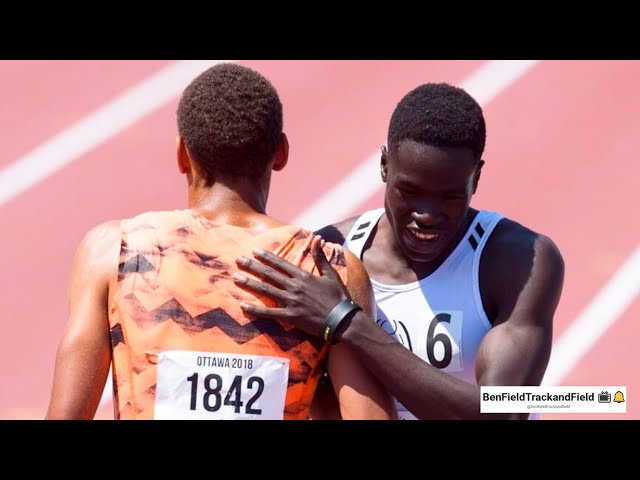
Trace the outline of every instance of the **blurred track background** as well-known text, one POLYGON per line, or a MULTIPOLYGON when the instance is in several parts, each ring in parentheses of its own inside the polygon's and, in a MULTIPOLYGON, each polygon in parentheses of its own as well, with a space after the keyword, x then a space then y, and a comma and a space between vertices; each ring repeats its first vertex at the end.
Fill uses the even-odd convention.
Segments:
MULTIPOLYGON (((465 87, 483 106, 487 123, 486 163, 474 207, 496 210, 549 236, 557 243, 566 261, 565 287, 555 321, 554 352, 544 383, 556 385, 627 385, 627 415, 544 414, 543 419, 640 419, 640 377, 636 371, 640 358, 633 336, 640 331, 640 224, 637 220, 637 205, 640 198, 640 61, 543 61, 539 62, 431 61, 342 61, 237 61, 264 73, 277 88, 283 101, 285 129, 291 145, 289 166, 274 175, 268 213, 311 229, 381 205, 383 191, 377 168, 377 151, 385 143, 388 120, 399 98, 420 83, 444 81, 465 87)), ((212 61, 0 61, 0 231, 0 322, 0 419, 35 419, 44 417, 51 385, 56 347, 66 321, 66 288, 73 253, 84 233, 98 222, 133 216, 143 211, 186 207, 186 181, 177 171, 175 156, 175 110, 181 90, 212 61)), ((105 400, 96 418, 111 418, 110 401, 105 400)))

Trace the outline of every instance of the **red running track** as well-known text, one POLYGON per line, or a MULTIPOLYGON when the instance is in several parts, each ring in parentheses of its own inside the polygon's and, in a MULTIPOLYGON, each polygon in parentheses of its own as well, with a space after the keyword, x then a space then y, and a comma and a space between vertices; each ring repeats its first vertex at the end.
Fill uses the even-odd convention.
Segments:
MULTIPOLYGON (((499 211, 553 238, 563 252, 567 271, 563 296, 558 310, 554 339, 559 338, 639 244, 640 227, 633 219, 638 198, 636 166, 640 151, 637 140, 640 122, 640 62, 552 61, 538 64, 484 107, 488 128, 485 170, 474 206, 499 211)), ((3 334, 0 338, 0 418, 41 418, 47 406, 56 347, 66 319, 66 286, 73 252, 84 233, 93 225, 108 219, 132 216, 143 210, 181 208, 186 204, 185 185, 174 164, 176 98, 36 185, 0 206, 2 285, 0 296, 3 334)), ((291 149, 290 163, 284 171, 274 176, 269 213, 284 220, 292 220, 384 143, 387 123, 396 102, 410 89, 425 81, 463 82, 483 61, 260 61, 242 63, 256 68, 270 78, 281 94, 291 149), (308 179, 309 168, 314 168, 313 180, 308 179)), ((127 89, 172 62, 92 61, 0 61, 0 120, 4 126, 0 134, 4 154, 0 159, 0 170, 127 89)), ((569 385, 627 385, 627 415, 548 414, 544 418, 640 418, 640 406, 636 399, 640 381, 632 368, 639 360, 632 343, 640 311, 638 298, 575 366, 562 383, 569 385)), ((380 205, 382 190, 376 191, 364 204, 354 206, 353 212, 380 205)))

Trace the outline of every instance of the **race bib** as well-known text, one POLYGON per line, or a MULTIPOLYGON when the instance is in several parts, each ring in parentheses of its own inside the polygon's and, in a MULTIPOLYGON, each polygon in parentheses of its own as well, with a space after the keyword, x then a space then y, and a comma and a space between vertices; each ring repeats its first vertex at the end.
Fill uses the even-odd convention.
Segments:
MULTIPOLYGON (((462 336, 462 325, 463 315, 461 311, 449 311, 445 312, 434 313, 430 321, 416 329, 414 337, 416 340, 414 352, 433 366, 445 372, 459 372, 463 370, 462 336)), ((396 407, 399 419, 408 420, 416 420, 415 416, 396 400, 396 407)))
POLYGON ((449 373, 463 371, 463 355, 462 334, 463 312, 459 311, 435 312, 428 312, 419 316, 413 317, 407 314, 402 320, 396 320, 388 316, 378 307, 378 323, 383 329, 415 354, 435 367, 449 373))
POLYGON ((445 312, 434 313, 433 318, 418 331, 415 353, 435 367, 447 373, 463 371, 462 331, 463 315, 461 311, 449 311, 445 312))
POLYGON ((289 359, 277 357, 252 355, 187 351, 167 351, 158 355, 158 366, 155 411, 155 419, 196 419, 201 420, 244 419, 283 420, 289 369, 289 359))

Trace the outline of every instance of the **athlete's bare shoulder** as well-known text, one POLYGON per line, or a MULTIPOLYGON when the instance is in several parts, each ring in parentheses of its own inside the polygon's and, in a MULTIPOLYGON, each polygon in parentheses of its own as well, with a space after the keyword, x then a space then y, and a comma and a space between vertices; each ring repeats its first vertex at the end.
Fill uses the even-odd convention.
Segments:
POLYGON ((500 263, 507 267, 514 262, 524 263, 530 265, 534 255, 542 255, 546 257, 550 260, 556 259, 557 260, 561 259, 560 251, 551 238, 543 234, 537 232, 511 219, 504 218, 496 227, 494 232, 489 239, 485 248, 485 257, 493 259, 491 263, 500 263))
POLYGON ((558 294, 562 287, 564 272, 564 263, 561 253, 552 239, 506 217, 497 225, 484 250, 480 266, 480 283, 483 302, 490 318, 497 315, 500 310, 506 308, 513 310, 527 284, 532 286, 534 279, 538 285, 554 286, 552 294, 558 294))
POLYGON ((84 248, 91 257, 100 257, 113 250, 117 245, 118 249, 120 245, 121 227, 121 220, 110 220, 95 226, 88 231, 83 238, 79 248, 84 248))
POLYGON ((344 242, 349 232, 355 223, 359 216, 355 216, 349 219, 330 225, 326 226, 316 231, 315 233, 321 236, 326 241, 342 245, 344 242))
POLYGON ((96 225, 87 232, 77 248, 74 263, 73 270, 81 276, 85 275, 104 275, 106 279, 117 265, 120 250, 121 236, 121 220, 113 220, 96 225))

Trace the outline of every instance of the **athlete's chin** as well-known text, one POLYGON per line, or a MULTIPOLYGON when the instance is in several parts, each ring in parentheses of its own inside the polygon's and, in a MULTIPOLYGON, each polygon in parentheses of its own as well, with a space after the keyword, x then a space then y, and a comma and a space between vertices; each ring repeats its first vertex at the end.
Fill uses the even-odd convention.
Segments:
POLYGON ((446 243, 442 237, 434 240, 419 241, 408 234, 402 246, 405 256, 414 262, 427 263, 434 261, 442 254, 446 243))
POLYGON ((421 263, 429 263, 433 262, 438 259, 442 252, 442 250, 431 252, 417 252, 410 250, 405 250, 405 254, 412 262, 421 263))
POLYGON ((438 245, 425 245, 418 248, 409 245, 405 245, 403 249, 405 256, 414 262, 421 263, 429 263, 434 261, 440 257, 443 252, 443 248, 438 245))

